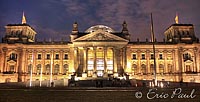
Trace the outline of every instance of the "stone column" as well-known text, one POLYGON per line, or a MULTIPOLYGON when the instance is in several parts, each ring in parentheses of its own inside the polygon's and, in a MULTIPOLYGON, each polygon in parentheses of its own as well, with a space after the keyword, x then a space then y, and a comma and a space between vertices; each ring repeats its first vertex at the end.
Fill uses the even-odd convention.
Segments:
POLYGON ((181 81, 183 78, 182 73, 184 72, 183 68, 185 68, 185 66, 183 67, 182 63, 183 65, 183 48, 181 46, 178 50, 178 59, 179 57, 178 64, 179 62, 178 70, 178 74, 179 72, 178 77, 178 81, 181 81))
POLYGON ((24 70, 23 71, 24 67, 25 62, 24 64, 25 61, 24 60, 25 55, 24 57, 25 54, 22 48, 17 48, 18 55, 17 62, 18 64, 16 73, 17 71, 18 73, 18 82, 22 82, 23 78, 22 80, 23 75, 24 74, 22 74, 24 70))
MULTIPOLYGON (((52 76, 54 72, 54 60, 55 56, 54 55, 54 51, 52 49, 50 52, 51 57, 50 55, 51 59, 50 57, 51 60, 50 65, 50 69, 51 69, 52 66, 52 76)), ((51 70, 50 70, 50 74, 51 74, 51 70)))
POLYGON ((94 59, 94 72, 96 72, 96 47, 93 47, 94 59))
POLYGON ((25 74, 29 71, 27 71, 28 61, 28 51, 26 50, 24 50, 25 56, 24 55, 25 60, 24 65, 24 72, 25 74))
POLYGON ((107 72, 107 47, 104 47, 104 72, 107 72))
POLYGON ((179 55, 178 53, 179 63, 179 68, 178 66, 179 73, 184 72, 183 67, 185 68, 186 67, 182 65, 183 63, 183 48, 182 47, 178 49, 179 55))
POLYGON ((35 54, 37 54, 35 50, 33 50, 33 59, 32 72, 34 74, 36 74, 36 61, 37 55, 35 54))
POLYGON ((194 66, 192 71, 197 72, 197 59, 196 61, 197 57, 197 54, 198 48, 196 47, 193 48, 194 56, 194 65, 193 63, 194 66))
POLYGON ((0 49, 0 57, 1 55, 0 60, 0 73, 3 72, 3 65, 4 61, 3 56, 4 58, 3 53, 3 51, 2 53, 0 49))
POLYGON ((60 67, 59 74, 63 74, 63 66, 64 68, 63 64, 63 60, 64 54, 63 55, 64 51, 62 49, 60 52, 60 65, 59 69, 60 67))
POLYGON ((27 49, 25 52, 25 57, 24 68, 24 72, 27 73, 28 73, 28 66, 29 60, 28 62, 29 58, 29 51, 27 49))
POLYGON ((42 70, 42 74, 46 72, 46 67, 45 62, 46 58, 45 60, 46 52, 44 49, 42 52, 42 62, 41 66, 42 70))
POLYGON ((150 72, 150 60, 149 62, 150 58, 150 51, 148 49, 146 52, 146 60, 147 60, 146 64, 147 68, 147 72, 145 73, 149 74, 150 72))
POLYGON ((172 51, 171 55, 172 53, 172 72, 173 74, 176 70, 176 62, 178 62, 177 58, 175 56, 175 52, 177 51, 173 50, 172 51))
POLYGON ((24 64, 24 56, 23 49, 22 48, 18 48, 17 50, 18 54, 17 59, 17 64, 18 66, 16 68, 16 72, 22 73, 23 69, 22 71, 23 67, 22 67, 24 64))
POLYGON ((197 72, 200 72, 200 68, 198 67, 200 66, 199 63, 200 65, 199 59, 200 61, 199 56, 199 50, 197 48, 196 57, 196 61, 197 67, 196 65, 197 69, 197 72))
POLYGON ((158 61, 159 63, 159 54, 157 49, 155 52, 156 67, 156 73, 160 73, 160 67, 158 61))
POLYGON ((79 63, 78 58, 78 48, 76 47, 74 47, 74 67, 75 71, 77 71, 79 63))
POLYGON ((113 63, 114 62, 113 66, 114 64, 114 73, 117 73, 117 49, 113 48, 113 55, 114 53, 113 58, 114 56, 113 61, 114 59, 113 63))
POLYGON ((142 51, 138 50, 137 51, 137 55, 138 59, 137 57, 138 61, 137 68, 137 72, 135 73, 139 74, 137 73, 141 73, 141 64, 140 59, 141 61, 141 54, 140 56, 141 53, 140 52, 142 51))
POLYGON ((84 56, 84 63, 82 64, 84 64, 83 68, 83 72, 86 72, 87 66, 87 56, 88 58, 87 54, 88 56, 87 49, 88 51, 87 47, 85 47, 83 48, 84 56))
POLYGON ((9 71, 7 69, 7 55, 6 57, 8 49, 5 47, 2 48, 3 54, 3 59, 4 57, 3 63, 4 61, 3 66, 3 72, 9 71))
POLYGON ((123 65, 125 71, 127 68, 127 56, 126 49, 128 48, 124 47, 126 48, 123 48, 123 52, 124 52, 123 56, 124 60, 123 65))
POLYGON ((169 71, 169 69, 167 65, 167 51, 165 50, 163 51, 164 63, 164 73, 168 73, 169 71))

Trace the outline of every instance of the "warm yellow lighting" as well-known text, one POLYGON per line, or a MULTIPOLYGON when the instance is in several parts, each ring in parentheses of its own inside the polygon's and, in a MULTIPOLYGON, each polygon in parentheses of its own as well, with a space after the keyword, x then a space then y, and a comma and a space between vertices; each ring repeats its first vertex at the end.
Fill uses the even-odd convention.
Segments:
POLYGON ((85 78, 87 77, 87 73, 82 73, 82 77, 85 78))
POLYGON ((75 75, 75 81, 76 81, 80 80, 78 76, 77 78, 75 75))
POLYGON ((118 73, 114 73, 114 76, 115 78, 118 77, 118 73))
POLYGON ((131 62, 128 62, 127 64, 127 68, 131 68, 131 62))
POLYGON ((163 82, 160 82, 160 87, 163 88, 164 86, 163 82))

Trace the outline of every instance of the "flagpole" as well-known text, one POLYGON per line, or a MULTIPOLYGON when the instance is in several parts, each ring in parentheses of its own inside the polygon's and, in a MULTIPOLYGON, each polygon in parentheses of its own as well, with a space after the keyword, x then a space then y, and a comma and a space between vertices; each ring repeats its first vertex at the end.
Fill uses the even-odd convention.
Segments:
POLYGON ((157 75, 156 66, 156 60, 155 56, 156 58, 155 53, 155 38, 153 26, 153 21, 152 12, 151 14, 151 38, 152 38, 151 42, 152 40, 153 50, 154 64, 154 83, 156 87, 157 85, 157 76, 156 73, 157 75))
POLYGON ((41 66, 40 75, 40 88, 42 85, 42 68, 41 66))

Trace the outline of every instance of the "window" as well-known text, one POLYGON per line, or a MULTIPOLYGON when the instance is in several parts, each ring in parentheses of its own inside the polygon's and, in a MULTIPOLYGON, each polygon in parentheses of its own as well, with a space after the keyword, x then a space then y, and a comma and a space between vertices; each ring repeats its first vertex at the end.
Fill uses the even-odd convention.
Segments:
POLYGON ((163 64, 159 64, 159 73, 163 74, 164 72, 164 65, 163 64))
POLYGON ((38 64, 37 67, 37 74, 40 74, 41 70, 41 64, 38 64))
POLYGON ((145 54, 142 54, 142 58, 140 59, 145 59, 145 54))
POLYGON ((186 65, 186 72, 191 72, 192 70, 191 71, 191 66, 190 65, 186 65))
POLYGON ((30 74, 31 73, 32 65, 33 64, 29 64, 28 67, 28 73, 30 74))
POLYGON ((143 64, 141 66, 141 71, 144 76, 146 73, 146 66, 147 65, 143 64))
POLYGON ((136 58, 136 54, 133 54, 132 57, 133 60, 137 59, 136 58))
POLYGON ((151 55, 150 59, 154 59, 154 54, 151 54, 151 55))
POLYGON ((17 60, 17 54, 13 53, 11 53, 10 56, 10 60, 17 60))
POLYGON ((38 54, 38 58, 40 61, 41 57, 41 54, 38 54))
POLYGON ((161 54, 159 54, 159 59, 163 59, 163 55, 161 54))
POLYGON ((172 73, 172 64, 168 64, 167 66, 168 68, 168 72, 171 73, 172 73))
POLYGON ((50 74, 50 64, 47 64, 45 68, 46 68, 46 74, 50 74))
POLYGON ((59 54, 56 54, 56 58, 54 58, 58 60, 59 58, 59 54))
POLYGON ((184 55, 183 53, 183 57, 184 61, 191 60, 192 61, 191 55, 189 53, 185 53, 184 55))
POLYGON ((154 72, 154 64, 150 64, 150 73, 153 74, 154 72))
POLYGON ((63 67, 63 74, 65 75, 67 73, 68 69, 68 65, 66 63, 63 67))
POLYGON ((137 72, 137 65, 135 64, 132 65, 132 70, 134 73, 135 75, 137 72))
POLYGON ((50 54, 47 54, 46 59, 50 59, 50 54))
POLYGON ((64 54, 64 59, 67 60, 68 60, 68 54, 64 54))
POLYGON ((56 64, 54 70, 54 74, 56 74, 56 76, 59 72, 59 66, 60 65, 56 64))
POLYGON ((14 72, 14 65, 11 65, 10 68, 10 72, 14 72))

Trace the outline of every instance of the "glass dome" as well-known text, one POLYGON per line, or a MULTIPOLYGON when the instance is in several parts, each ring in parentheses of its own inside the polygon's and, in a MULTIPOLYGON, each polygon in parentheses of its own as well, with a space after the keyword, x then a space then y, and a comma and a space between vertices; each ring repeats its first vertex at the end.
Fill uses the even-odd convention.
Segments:
POLYGON ((111 28, 107 26, 103 25, 95 25, 97 26, 93 26, 87 29, 86 32, 93 32, 98 30, 101 29, 107 32, 113 32, 115 31, 111 28))

